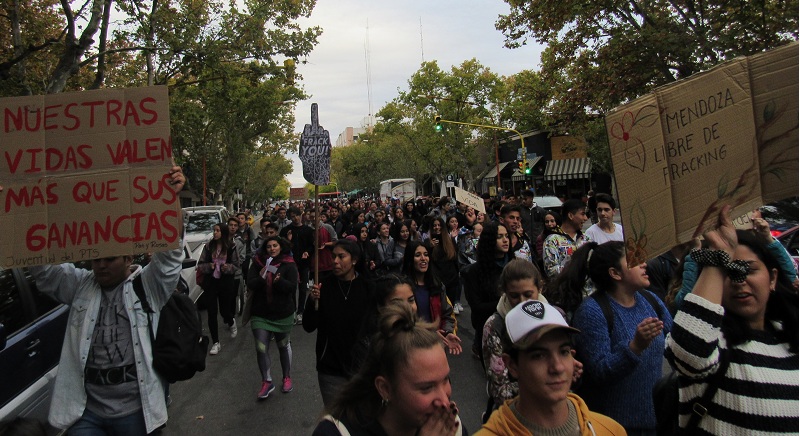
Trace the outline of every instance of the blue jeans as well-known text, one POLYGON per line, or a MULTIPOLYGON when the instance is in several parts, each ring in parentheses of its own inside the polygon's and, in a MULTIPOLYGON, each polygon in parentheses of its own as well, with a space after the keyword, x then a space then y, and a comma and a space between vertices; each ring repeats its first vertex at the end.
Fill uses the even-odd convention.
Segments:
MULTIPOLYGON (((67 436, 140 436, 147 435, 146 427, 143 412, 141 409, 127 416, 116 418, 103 418, 85 409, 82 417, 74 424, 70 428, 67 432, 67 436)), ((150 434, 156 435, 161 433, 159 428, 150 434)))

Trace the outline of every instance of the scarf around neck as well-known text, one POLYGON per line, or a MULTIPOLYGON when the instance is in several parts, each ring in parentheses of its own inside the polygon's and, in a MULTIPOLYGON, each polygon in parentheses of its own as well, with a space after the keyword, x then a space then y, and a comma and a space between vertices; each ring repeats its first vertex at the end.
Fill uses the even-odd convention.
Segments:
MULTIPOLYGON (((276 270, 284 263, 295 263, 293 258, 294 257, 288 254, 280 255, 278 257, 272 258, 267 257, 266 252, 259 252, 255 259, 256 263, 260 266, 262 270, 267 266, 267 261, 269 261, 269 265, 274 266, 276 270)), ((274 275, 271 271, 267 271, 265 276, 261 275, 265 280, 265 287, 267 298, 267 303, 271 303, 273 299, 273 287, 274 275)))

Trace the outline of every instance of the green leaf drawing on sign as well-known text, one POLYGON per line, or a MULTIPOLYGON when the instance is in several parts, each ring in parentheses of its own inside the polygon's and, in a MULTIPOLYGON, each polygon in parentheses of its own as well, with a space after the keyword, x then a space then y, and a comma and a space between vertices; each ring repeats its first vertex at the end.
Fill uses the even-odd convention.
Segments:
POLYGON ((641 125, 645 127, 650 127, 656 123, 659 119, 657 115, 658 115, 658 108, 654 105, 646 105, 638 111, 635 119, 633 125, 641 125), (646 111, 651 113, 642 113, 646 111))
POLYGON ((768 169, 768 174, 772 174, 780 180, 778 181, 785 182, 785 177, 784 170, 781 168, 773 168, 769 170, 768 169))
POLYGON ((642 235, 646 234, 646 229, 647 221, 645 213, 640 201, 638 199, 633 205, 631 215, 631 222, 633 234, 636 240, 640 239, 642 235))
POLYGON ((763 115, 764 121, 769 121, 774 117, 776 110, 776 106, 774 100, 770 100, 765 106, 763 111, 763 115))
POLYGON ((718 199, 720 199, 724 197, 727 191, 727 187, 729 180, 728 181, 729 178, 727 173, 725 173, 720 179, 718 183, 718 199))

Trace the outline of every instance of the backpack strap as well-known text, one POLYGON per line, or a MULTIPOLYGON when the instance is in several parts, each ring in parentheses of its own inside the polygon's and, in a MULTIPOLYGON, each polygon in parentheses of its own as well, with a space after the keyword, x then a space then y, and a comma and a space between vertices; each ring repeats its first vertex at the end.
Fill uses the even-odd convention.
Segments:
POLYGON ((600 296, 601 292, 595 291, 589 296, 594 299, 600 307, 602 311, 607 324, 607 328, 610 337, 613 329, 613 315, 612 310, 610 304, 606 295, 601 295, 600 296))
POLYGON ((339 420, 335 419, 332 415, 328 414, 321 419, 331 422, 339 432, 341 436, 349 436, 351 435, 344 423, 339 420))
POLYGON ((661 306, 654 295, 650 292, 646 290, 638 291, 648 302, 653 308, 656 312, 657 316, 660 320, 663 320, 663 311, 661 306))
POLYGON ((152 316, 153 312, 152 308, 147 300, 145 291, 144 290, 143 281, 140 273, 133 280, 132 282, 135 294, 136 294, 140 301, 143 309, 147 314, 148 320, 148 330, 150 335, 151 343, 155 343, 155 338, 152 329, 152 316))
POLYGON ((707 415, 708 408, 720 385, 729 366, 730 361, 728 349, 721 349, 719 365, 717 370, 712 376, 707 379, 707 385, 702 397, 692 403, 692 411, 687 425, 684 430, 691 432, 699 425, 700 420, 707 415))

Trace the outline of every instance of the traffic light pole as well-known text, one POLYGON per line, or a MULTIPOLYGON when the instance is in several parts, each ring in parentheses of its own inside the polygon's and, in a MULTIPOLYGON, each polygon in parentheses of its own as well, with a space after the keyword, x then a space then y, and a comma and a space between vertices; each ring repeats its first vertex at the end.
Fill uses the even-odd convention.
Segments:
MULTIPOLYGON (((518 135, 520 139, 521 143, 522 157, 523 161, 522 164, 523 172, 522 170, 523 175, 527 177, 523 168, 527 168, 527 154, 523 136, 516 130, 509 128, 497 126, 470 123, 447 120, 443 119, 440 115, 435 116, 435 121, 437 124, 442 123, 446 123, 476 127, 498 130, 507 131, 511 131, 518 135)), ((499 170, 498 172, 498 180, 499 178, 499 170)))

